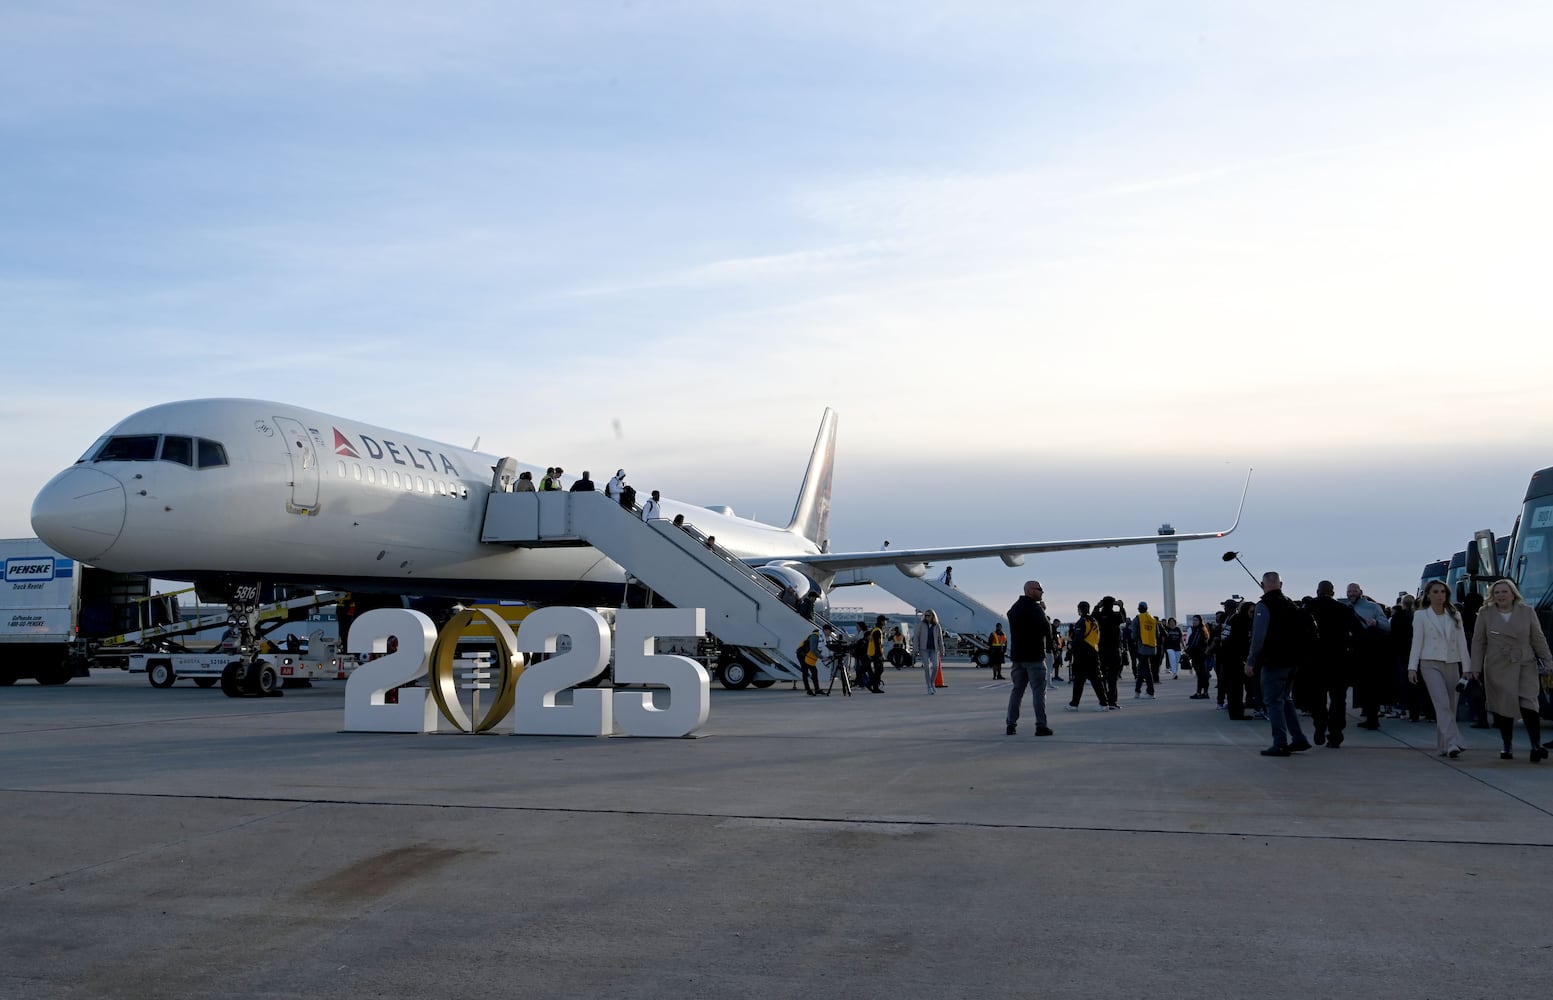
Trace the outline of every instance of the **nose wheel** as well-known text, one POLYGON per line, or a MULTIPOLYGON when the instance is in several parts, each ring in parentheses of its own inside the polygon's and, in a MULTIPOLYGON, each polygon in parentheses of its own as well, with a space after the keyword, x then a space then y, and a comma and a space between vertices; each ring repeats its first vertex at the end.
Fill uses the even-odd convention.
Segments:
POLYGON ((281 680, 273 665, 267 661, 259 660, 250 663, 239 660, 226 665, 221 676, 222 691, 229 697, 278 697, 283 695, 281 680))

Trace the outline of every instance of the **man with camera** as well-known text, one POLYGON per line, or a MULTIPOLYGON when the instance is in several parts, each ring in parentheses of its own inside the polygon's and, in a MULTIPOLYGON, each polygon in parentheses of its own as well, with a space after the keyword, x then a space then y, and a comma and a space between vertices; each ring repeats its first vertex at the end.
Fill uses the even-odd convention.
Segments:
POLYGON ((1116 598, 1108 595, 1100 599, 1093 616, 1099 628, 1098 654, 1108 709, 1115 710, 1119 708, 1117 698, 1119 681, 1122 668, 1122 630, 1128 619, 1116 598))

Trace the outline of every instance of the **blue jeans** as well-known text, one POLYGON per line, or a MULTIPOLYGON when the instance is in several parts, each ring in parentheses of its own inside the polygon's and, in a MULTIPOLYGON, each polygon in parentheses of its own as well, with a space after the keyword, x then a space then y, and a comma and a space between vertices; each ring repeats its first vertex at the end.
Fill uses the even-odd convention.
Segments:
POLYGON ((1008 705, 1006 722, 1008 726, 1016 725, 1020 716, 1022 699, 1026 688, 1030 689, 1033 698, 1036 723, 1039 729, 1047 726, 1045 699, 1047 684, 1047 669, 1044 660, 1033 662, 1015 661, 1012 666, 1011 679, 1013 686, 1008 705))
POLYGON ((1276 668, 1261 667, 1261 687, 1265 710, 1271 725, 1274 746, 1283 747, 1293 743, 1308 742, 1301 729, 1292 695, 1292 688, 1295 671, 1294 667, 1276 668))

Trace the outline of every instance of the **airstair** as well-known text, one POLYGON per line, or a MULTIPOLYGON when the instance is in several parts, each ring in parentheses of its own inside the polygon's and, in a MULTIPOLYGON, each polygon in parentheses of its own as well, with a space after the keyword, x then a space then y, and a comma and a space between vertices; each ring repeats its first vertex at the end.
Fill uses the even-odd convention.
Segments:
POLYGON ((959 589, 936 580, 911 576, 888 567, 851 571, 837 576, 835 586, 859 585, 871 583, 879 586, 920 612, 930 609, 935 611, 943 628, 969 641, 979 650, 986 648, 986 638, 1000 622, 1006 624, 1006 614, 995 611, 959 589))
POLYGON ((494 492, 489 495, 481 541, 518 546, 581 544, 592 545, 674 606, 705 608, 707 630, 724 645, 740 647, 758 661, 760 668, 769 678, 798 681, 802 677, 793 652, 822 621, 811 622, 783 599, 782 588, 721 548, 708 545, 705 536, 688 527, 678 527, 668 520, 643 521, 635 511, 598 492, 494 492))

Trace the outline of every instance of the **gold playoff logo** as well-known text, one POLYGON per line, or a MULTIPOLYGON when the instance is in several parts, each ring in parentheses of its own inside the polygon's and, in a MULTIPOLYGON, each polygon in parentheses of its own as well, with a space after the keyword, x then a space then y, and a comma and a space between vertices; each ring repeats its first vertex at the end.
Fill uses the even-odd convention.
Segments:
POLYGON ((428 676, 432 696, 443 718, 464 733, 481 733, 492 729, 513 710, 517 682, 526 667, 526 657, 516 649, 515 635, 507 622, 487 608, 470 608, 460 612, 439 632, 430 657, 428 676), (457 646, 460 638, 494 636, 496 651, 488 672, 477 661, 457 658, 457 646), (479 713, 483 692, 490 691, 492 699, 478 721, 471 719, 459 695, 460 667, 471 687, 474 712, 479 713))

